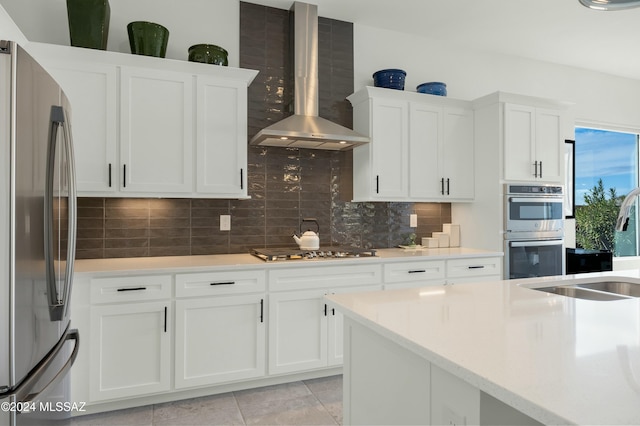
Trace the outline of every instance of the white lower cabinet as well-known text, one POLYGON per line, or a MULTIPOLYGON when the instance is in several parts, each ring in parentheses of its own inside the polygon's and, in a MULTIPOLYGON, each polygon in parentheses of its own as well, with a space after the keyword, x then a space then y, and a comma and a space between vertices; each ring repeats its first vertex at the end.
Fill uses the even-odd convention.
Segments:
POLYGON ((264 295, 242 295, 236 296, 213 297, 176 301, 175 378, 175 385, 177 389, 215 384, 264 376, 266 354, 264 310, 264 295))
POLYGON ((215 267, 207 271, 143 275, 142 271, 119 277, 85 274, 77 277, 71 314, 86 343, 72 371, 73 397, 106 409, 120 408, 141 398, 148 402, 159 398, 165 401, 172 399, 172 393, 196 392, 202 395, 216 391, 216 386, 245 382, 250 386, 259 384, 262 379, 285 380, 275 376, 332 373, 344 363, 344 317, 325 303, 324 296, 331 293, 377 291, 411 286, 444 285, 450 280, 455 282, 495 278, 495 272, 502 270, 499 256, 467 259, 416 260, 397 262, 363 262, 356 265, 318 262, 283 268, 280 264, 261 268, 215 267))
POLYGON ((322 299, 326 293, 325 289, 304 291, 276 293, 269 295, 269 374, 279 374, 327 367, 327 328, 326 305, 322 299))
POLYGON ((269 314, 269 374, 289 373, 332 366, 342 365, 343 355, 343 315, 328 307, 323 298, 326 294, 344 292, 376 291, 382 289, 381 285, 368 286, 321 290, 317 290, 275 293, 270 295, 269 314))
MULTIPOLYGON (((332 309, 327 308, 328 330, 327 336, 328 342, 328 353, 327 364, 330 366, 338 366, 343 364, 344 354, 344 315, 332 309)), ((338 293, 350 293, 382 290, 382 285, 373 285, 371 286, 345 288, 329 291, 333 294, 338 293)))
POLYGON ((91 323, 88 349, 91 351, 90 373, 90 401, 118 399, 170 390, 171 352, 171 324, 167 324, 172 315, 170 301, 151 302, 96 306, 91 308, 91 323))
POLYGON ((459 259, 453 259, 447 260, 447 284, 459 284, 467 282, 475 282, 500 280, 502 275, 502 257, 485 257, 483 258, 459 259))
POLYGON ((133 277, 99 278, 90 280, 90 326, 88 351, 90 351, 89 374, 89 389, 91 401, 118 399, 166 391, 170 390, 171 378, 172 306, 171 294, 173 278, 169 275, 150 275, 133 277))
POLYGON ((368 264, 297 268, 273 270, 269 272, 269 359, 268 374, 279 374, 306 371, 341 364, 342 354, 342 335, 340 330, 342 318, 327 306, 323 299, 325 295, 333 292, 371 290, 381 290, 381 265, 368 264))
POLYGON ((266 279, 264 271, 243 271, 231 270, 211 272, 182 274, 176 274, 175 381, 175 388, 180 389, 217 384, 260 377, 264 376, 266 360, 266 340, 265 302, 266 279))
POLYGON ((418 260, 418 261, 390 263, 384 265, 384 289, 401 288, 406 288, 429 285, 444 285, 446 282, 446 268, 444 260, 431 261, 425 260, 418 260))

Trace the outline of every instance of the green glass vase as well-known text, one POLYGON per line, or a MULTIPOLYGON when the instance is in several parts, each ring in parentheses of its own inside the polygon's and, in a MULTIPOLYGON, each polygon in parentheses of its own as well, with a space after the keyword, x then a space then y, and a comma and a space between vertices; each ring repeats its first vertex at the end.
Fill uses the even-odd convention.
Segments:
POLYGON ((188 50, 188 60, 194 62, 198 62, 217 65, 228 66, 228 52, 224 49, 216 45, 206 44, 198 44, 191 46, 188 50))
POLYGON ((156 23, 143 21, 134 21, 127 25, 131 53, 134 54, 164 58, 166 54, 166 50, 168 42, 169 34, 168 29, 161 25, 156 23))
POLYGON ((106 50, 108 37, 110 18, 110 6, 108 0, 66 0, 67 6, 69 30, 71 46, 106 50))

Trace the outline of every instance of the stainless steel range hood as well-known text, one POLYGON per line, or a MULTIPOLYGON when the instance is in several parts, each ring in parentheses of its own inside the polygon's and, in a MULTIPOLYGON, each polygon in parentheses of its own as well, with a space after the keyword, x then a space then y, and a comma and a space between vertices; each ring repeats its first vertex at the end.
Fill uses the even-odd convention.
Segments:
POLYGON ((291 9, 294 15, 294 114, 258 132, 250 141, 251 145, 307 148, 329 150, 345 150, 352 149, 356 146, 369 142, 369 138, 323 118, 318 116, 318 23, 317 6, 296 1, 291 9))

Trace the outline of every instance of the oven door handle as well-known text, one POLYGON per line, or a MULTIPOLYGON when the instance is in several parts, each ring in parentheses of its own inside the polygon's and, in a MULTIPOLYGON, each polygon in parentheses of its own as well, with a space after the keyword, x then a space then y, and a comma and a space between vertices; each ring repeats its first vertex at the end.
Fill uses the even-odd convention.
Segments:
POLYGON ((528 247, 543 246, 547 246, 562 245, 564 240, 529 240, 527 241, 513 241, 509 242, 509 247, 528 247))
POLYGON ((560 196, 551 196, 547 197, 541 196, 534 197, 509 197, 509 202, 524 203, 539 202, 550 203, 548 202, 558 203, 562 203, 564 197, 560 196))

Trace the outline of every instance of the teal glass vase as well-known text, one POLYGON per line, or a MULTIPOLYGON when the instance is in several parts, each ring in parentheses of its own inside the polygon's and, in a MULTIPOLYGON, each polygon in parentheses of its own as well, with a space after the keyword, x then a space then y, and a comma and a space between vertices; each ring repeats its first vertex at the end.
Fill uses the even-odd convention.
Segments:
POLYGON ((110 18, 110 6, 108 0, 66 0, 70 39, 71 46, 88 48, 106 50, 107 46, 110 18))
POLYGON ((134 21, 127 25, 131 53, 134 54, 164 58, 166 53, 169 35, 168 29, 161 25, 156 23, 144 21, 134 21))

